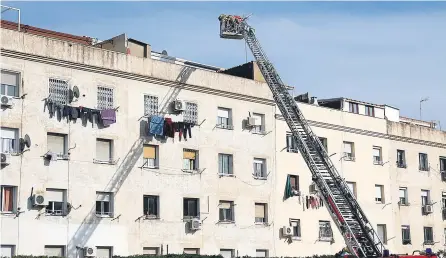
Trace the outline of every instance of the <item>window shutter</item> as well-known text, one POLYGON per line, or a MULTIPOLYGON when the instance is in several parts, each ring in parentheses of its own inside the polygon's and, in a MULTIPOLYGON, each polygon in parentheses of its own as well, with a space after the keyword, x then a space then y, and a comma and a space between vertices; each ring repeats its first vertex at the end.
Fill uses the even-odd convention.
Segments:
POLYGON ((97 248, 96 255, 96 257, 101 258, 110 258, 111 254, 110 255, 111 251, 110 248, 97 248))
POLYGON ((96 158, 101 161, 107 161, 111 160, 111 143, 109 140, 105 140, 97 139, 96 142, 96 158))
POLYGON ((352 153, 352 147, 351 143, 344 143, 344 152, 347 153, 352 153))
POLYGON ((47 135, 47 140, 48 150, 53 152, 57 154, 64 154, 65 152, 64 144, 65 138, 63 135, 47 135))
POLYGON ((380 195, 382 195, 381 188, 380 186, 375 186, 376 193, 376 197, 379 198, 383 197, 380 195))
POLYGON ((256 204, 255 207, 255 217, 262 218, 264 218, 265 214, 264 205, 258 204, 256 204))
POLYGON ((4 84, 14 86, 18 86, 19 80, 19 75, 20 74, 6 71, 1 71, 1 84, 4 84))
POLYGON ((186 159, 190 159, 195 160, 196 156, 196 152, 192 150, 184 150, 183 153, 183 158, 186 159))
POLYGON ((54 189, 50 190, 48 188, 44 196, 49 200, 47 201, 63 202, 64 200, 64 190, 58 190, 54 189))
POLYGON ((405 190, 404 189, 400 189, 399 192, 399 197, 401 198, 405 198, 405 190))
POLYGON ((155 146, 144 146, 143 154, 144 158, 151 159, 155 159, 156 157, 156 151, 155 146))
POLYGON ((4 196, 3 199, 4 203, 4 207, 3 207, 2 211, 13 211, 13 201, 14 195, 13 188, 11 187, 3 187, 3 192, 4 196))
POLYGON ((231 207, 231 203, 229 202, 220 202, 220 208, 223 209, 230 209, 231 207))
POLYGON ((380 156, 380 149, 378 148, 373 148, 373 156, 381 157, 380 156))
POLYGON ((229 110, 227 109, 219 108, 217 112, 217 116, 220 117, 225 118, 229 118, 229 110))
POLYGON ((64 256, 63 249, 63 247, 45 247, 45 248, 44 252, 46 256, 51 257, 53 256, 60 257, 64 256))
POLYGON ((16 139, 16 130, 7 128, 1 128, 1 132, 0 137, 4 139, 16 139))
POLYGON ((100 201, 105 201, 109 202, 110 200, 110 198, 111 194, 109 193, 97 193, 97 199, 95 200, 100 201))

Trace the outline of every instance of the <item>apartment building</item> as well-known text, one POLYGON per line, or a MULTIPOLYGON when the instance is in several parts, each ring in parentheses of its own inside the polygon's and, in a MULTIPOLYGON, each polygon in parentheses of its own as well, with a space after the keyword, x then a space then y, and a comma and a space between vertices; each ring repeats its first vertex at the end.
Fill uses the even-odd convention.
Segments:
MULTIPOLYGON (((345 245, 311 182, 311 174, 287 134, 288 129, 275 106, 270 92, 254 63, 227 70, 172 57, 152 51, 150 45, 121 35, 105 41, 100 41, 33 28, 19 32, 12 26, 1 29, 2 81, 1 139, 3 157, 1 173, 1 254, 63 255, 69 257, 108 257, 115 255, 186 253, 221 254, 225 257, 244 256, 299 256, 335 253, 345 245), (287 179, 293 188, 293 197, 283 197, 287 179), (166 118, 165 125, 159 126, 158 117, 166 118)), ((446 205, 446 185, 442 171, 446 170, 446 133, 436 130, 432 124, 400 117, 398 109, 344 98, 306 101, 296 98, 316 134, 321 137, 339 172, 345 177, 366 213, 392 252, 407 252, 429 246, 435 250, 444 249, 446 223, 443 209, 446 205)))

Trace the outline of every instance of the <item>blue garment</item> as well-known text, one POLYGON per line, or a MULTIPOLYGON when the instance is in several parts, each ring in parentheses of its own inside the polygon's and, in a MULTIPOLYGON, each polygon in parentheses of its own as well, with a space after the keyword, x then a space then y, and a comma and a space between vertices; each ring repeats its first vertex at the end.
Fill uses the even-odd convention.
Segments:
POLYGON ((159 116, 152 116, 150 120, 149 133, 149 134, 154 135, 160 135, 162 136, 163 134, 164 118, 159 116))

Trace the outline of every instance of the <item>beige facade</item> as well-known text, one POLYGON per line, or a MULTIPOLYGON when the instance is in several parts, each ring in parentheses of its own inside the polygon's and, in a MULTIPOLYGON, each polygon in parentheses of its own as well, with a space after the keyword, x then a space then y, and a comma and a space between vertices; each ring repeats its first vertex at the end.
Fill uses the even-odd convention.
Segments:
MULTIPOLYGON (((2 83, 8 72, 18 74, 16 98, 11 99, 12 106, 1 110, 2 136, 15 131, 15 138, 30 136, 32 144, 22 155, 9 155, 9 165, 3 165, 1 171, 2 198, 1 235, 2 253, 12 249, 15 254, 62 254, 72 257, 83 257, 83 247, 94 247, 98 256, 150 253, 190 253, 236 255, 300 256, 335 253, 345 245, 337 229, 333 228, 334 238, 320 238, 319 222, 327 221, 334 226, 325 207, 305 208, 311 176, 300 154, 287 151, 285 123, 278 114, 266 83, 125 54, 10 30, 2 29, 1 42, 2 83), (44 109, 44 99, 48 97, 49 85, 53 79, 66 81, 70 88, 79 87, 80 97, 70 105, 98 108, 98 87, 105 87, 112 92, 112 106, 117 109, 117 122, 106 128, 51 118, 44 109), (198 105, 197 125, 191 129, 191 138, 179 141, 177 133, 174 139, 160 140, 148 136, 144 125, 145 95, 158 97, 159 111, 176 99, 198 105), (45 198, 59 198, 64 205, 70 203, 72 209, 50 214, 44 208, 34 206, 32 195, 45 193, 45 198), (301 196, 282 200, 287 174, 297 175, 301 196), (61 149, 67 155, 56 161, 45 162, 42 156, 58 142, 54 134, 64 135, 61 149), (190 230, 188 221, 184 219, 185 205, 198 213, 202 224, 199 230, 190 230), (197 171, 184 171, 184 150, 196 150, 197 171), (282 227, 290 224, 300 223, 299 233, 290 242, 282 236, 282 227), (156 146, 154 168, 145 168, 145 145, 156 146), (246 126, 246 118, 258 115, 263 116, 259 134, 246 126), (231 169, 222 173, 220 153, 232 158, 231 169), (98 156, 103 155, 104 142, 109 144, 111 162, 98 162, 98 156), (155 217, 144 217, 144 201, 155 210, 155 217), (229 126, 222 126, 217 117, 227 115, 229 126), (260 172, 255 173, 253 166, 260 167, 260 172), (184 198, 198 199, 198 204, 184 198)), ((434 250, 444 249, 446 224, 442 216, 442 192, 446 190, 446 184, 441 179, 439 157, 446 156, 446 133, 433 129, 312 105, 301 103, 301 108, 318 136, 327 138, 327 146, 334 163, 347 181, 354 182, 359 202, 373 224, 385 225, 387 245, 392 252, 400 253, 422 248, 424 240, 423 227, 433 227, 434 250), (425 216, 421 212, 421 190, 429 190, 434 212, 425 216), (401 225, 410 225, 411 245, 402 245, 401 225), (344 142, 353 143, 354 162, 341 159, 345 151, 344 142), (410 206, 398 205, 400 187, 407 187, 410 206), (428 155, 429 171, 419 171, 418 156, 420 152, 428 155), (405 150, 406 169, 396 167, 397 150, 405 150), (380 148, 381 162, 373 162, 374 146, 380 148), (382 195, 378 204, 375 185, 382 186, 382 195)), ((175 120, 181 117, 165 114, 175 120)))

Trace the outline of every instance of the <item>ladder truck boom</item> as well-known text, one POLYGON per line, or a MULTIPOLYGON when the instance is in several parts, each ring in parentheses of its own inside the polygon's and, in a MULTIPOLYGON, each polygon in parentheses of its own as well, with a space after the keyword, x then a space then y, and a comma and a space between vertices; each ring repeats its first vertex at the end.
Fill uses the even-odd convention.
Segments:
POLYGON ((264 51, 259 42, 252 27, 247 24, 246 19, 239 16, 221 14, 219 18, 220 22, 220 37, 228 39, 244 39, 249 47, 267 84, 271 91, 275 102, 290 130, 298 148, 312 175, 312 179, 322 197, 331 216, 342 235, 350 252, 357 257, 382 257, 384 250, 384 245, 368 219, 345 181, 339 174, 318 137, 313 132, 298 106, 264 51))

